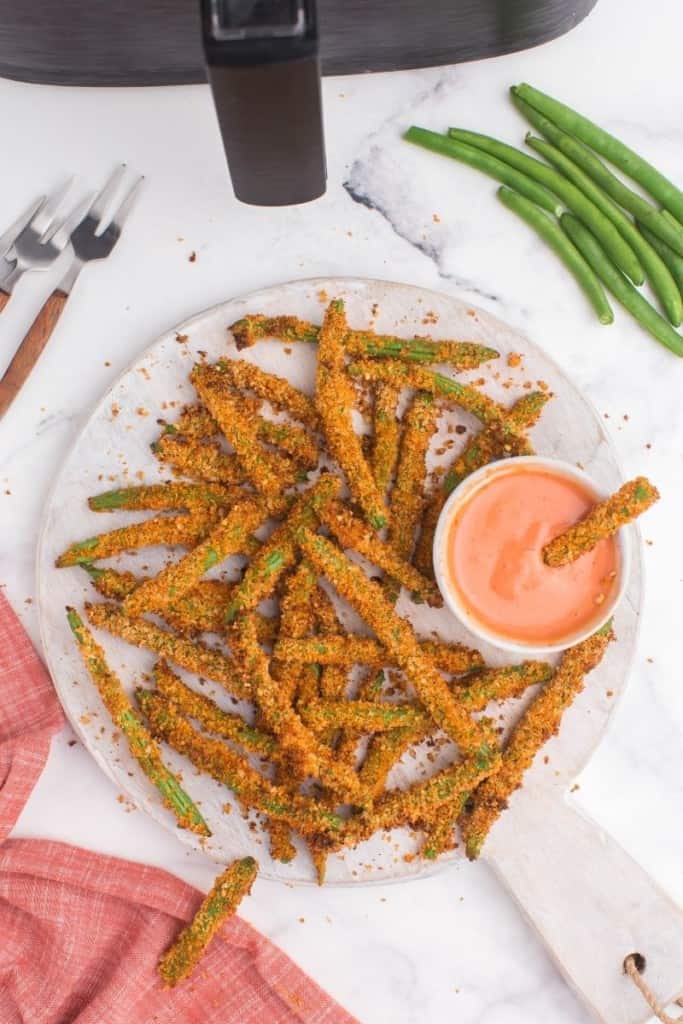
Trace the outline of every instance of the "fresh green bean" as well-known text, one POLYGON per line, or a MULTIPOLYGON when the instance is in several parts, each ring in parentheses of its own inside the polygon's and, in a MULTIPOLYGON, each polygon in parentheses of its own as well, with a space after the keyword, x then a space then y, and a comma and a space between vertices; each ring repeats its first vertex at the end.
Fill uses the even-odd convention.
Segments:
POLYGON ((511 100, 526 119, 559 150, 590 177, 612 199, 648 227, 650 231, 669 244, 679 255, 683 255, 683 228, 668 212, 658 210, 640 195, 629 188, 605 166, 599 158, 579 140, 568 134, 519 96, 518 87, 511 87, 511 100))
POLYGON ((643 270, 632 248, 620 234, 614 225, 584 193, 555 169, 504 143, 483 134, 450 128, 449 136, 463 143, 479 148, 502 161, 506 161, 519 171, 538 181, 554 192, 579 219, 596 234, 613 260, 635 284, 640 285, 644 279, 643 270))
POLYGON ((673 214, 669 210, 665 209, 661 209, 660 211, 662 218, 666 220, 668 224, 676 228, 679 232, 683 232, 683 224, 679 222, 673 214))
POLYGON ((444 135, 411 125, 403 137, 408 141, 445 156, 450 157, 468 165, 509 186, 550 212, 559 216, 562 209, 561 205, 550 192, 525 175, 514 169, 508 164, 476 148, 458 143, 444 135))
POLYGON ((571 272, 588 299, 602 324, 609 324, 613 322, 613 313, 600 281, 580 252, 568 239, 556 221, 522 196, 503 186, 497 192, 499 200, 509 209, 520 217, 541 236, 571 272))
POLYGON ((644 223, 638 222, 638 228, 644 237, 656 251, 668 268, 678 287, 682 295, 683 293, 683 257, 681 256, 665 242, 651 231, 644 223))
POLYGON ((540 139, 527 135, 526 142, 533 149, 542 155, 588 196, 614 224, 633 249, 642 264, 645 274, 669 319, 672 324, 679 325, 683 316, 683 304, 677 283, 657 251, 638 230, 630 219, 624 215, 617 205, 572 161, 554 146, 540 139))
POLYGON ((683 193, 654 167, 615 137, 569 107, 527 84, 523 83, 516 87, 519 96, 548 117, 561 128, 578 138, 627 174, 676 216, 679 222, 683 222, 683 193))
POLYGON ((619 301, 649 333, 678 356, 683 356, 683 338, 669 324, 638 292, 612 264, 597 241, 576 218, 569 214, 564 214, 561 219, 562 227, 607 287, 619 301))

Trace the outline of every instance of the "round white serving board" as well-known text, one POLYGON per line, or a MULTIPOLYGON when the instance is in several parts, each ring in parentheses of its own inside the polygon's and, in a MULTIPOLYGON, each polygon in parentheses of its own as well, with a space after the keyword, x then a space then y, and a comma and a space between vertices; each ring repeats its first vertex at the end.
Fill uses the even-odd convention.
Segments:
MULTIPOLYGON (((507 406, 531 387, 548 386, 554 394, 531 438, 538 453, 580 464, 602 489, 613 490, 622 482, 617 460, 597 414, 564 374, 526 337, 487 314, 451 297, 405 285, 358 279, 318 279, 284 284, 232 300, 199 314, 161 337, 128 369, 96 406, 60 471, 47 506, 38 556, 39 596, 44 651, 63 707, 84 744, 126 797, 176 833, 180 841, 199 847, 199 837, 178 829, 153 788, 114 731, 81 662, 66 621, 64 607, 99 599, 82 569, 54 569, 55 557, 72 542, 144 517, 135 513, 96 514, 88 510, 87 496, 116 486, 169 479, 171 474, 158 464, 149 447, 159 433, 158 418, 176 419, 181 406, 195 398, 187 377, 195 359, 238 356, 227 327, 246 313, 289 314, 319 322, 326 302, 335 295, 345 298, 349 325, 407 337, 417 335, 478 341, 498 349, 501 357, 461 379, 486 378, 486 391, 507 406), (520 367, 507 366, 510 352, 522 355, 520 367)), ((496 829, 512 832, 529 796, 559 800, 594 749, 624 688, 633 653, 642 589, 641 557, 637 547, 628 592, 615 617, 617 640, 562 723, 561 733, 537 760, 496 829)), ((214 834, 200 846, 219 862, 249 853, 257 857, 265 876, 303 884, 314 880, 313 870, 304 848, 289 866, 271 861, 265 836, 248 824, 237 809, 225 814, 229 792, 166 749, 170 765, 182 771, 186 788, 200 806, 214 834)), ((433 872, 463 853, 458 849, 434 865, 404 856, 417 850, 419 837, 399 831, 363 843, 357 850, 329 858, 328 879, 332 884, 400 880, 433 872)), ((264 341, 238 355, 288 378, 304 391, 313 392, 316 347, 264 341)), ((97 636, 129 692, 153 666, 154 657, 101 632, 97 636)), ((421 633, 436 630, 444 640, 468 642, 468 634, 447 611, 412 605, 404 594, 399 607, 421 633)), ((449 458, 478 426, 469 416, 449 412, 442 417, 442 436, 456 441, 449 458), (460 422, 468 428, 466 435, 454 433, 452 427, 460 422)), ((141 570, 160 568, 169 551, 147 550, 106 563, 141 570)), ((409 759, 391 773, 390 784, 414 782, 429 762, 409 759)), ((507 724, 517 718, 531 695, 506 706, 507 724)), ((208 682, 203 689, 225 705, 226 697, 219 685, 208 682)), ((505 664, 506 657, 491 649, 483 652, 493 664, 505 664)))

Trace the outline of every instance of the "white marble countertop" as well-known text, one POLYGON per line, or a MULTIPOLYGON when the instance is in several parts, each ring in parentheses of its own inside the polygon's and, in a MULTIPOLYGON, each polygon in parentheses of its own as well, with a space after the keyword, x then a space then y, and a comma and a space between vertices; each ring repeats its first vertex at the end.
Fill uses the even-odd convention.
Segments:
MULTIPOLYGON (((0 82, 0 114, 11 131, 0 193, 0 224, 8 223, 29 200, 76 169, 94 186, 123 158, 149 181, 116 253, 108 263, 87 269, 38 368, 0 427, 0 583, 37 644, 38 628, 34 592, 34 556, 42 509, 51 479, 94 401, 128 363, 164 329, 219 300, 279 281, 318 275, 358 275, 406 281, 464 297, 522 328, 551 354, 604 413, 628 477, 644 471, 661 487, 662 500, 643 523, 647 587, 640 645, 628 691, 611 731, 581 778, 575 797, 675 898, 683 898, 680 759, 683 700, 674 614, 681 595, 680 509, 683 496, 681 363, 642 332, 620 309, 611 328, 598 327, 582 297, 552 255, 495 200, 493 183, 470 170, 402 144, 399 132, 412 121, 441 130, 453 122, 522 144, 524 125, 505 97, 507 85, 525 79, 558 96, 622 136, 672 178, 683 178, 683 79, 680 73, 680 0, 661 0, 645 9, 638 0, 600 0, 593 14, 570 35, 533 51, 457 67, 324 81, 330 185, 324 199, 299 209, 260 210, 237 205, 229 189, 209 94, 205 87, 113 90, 58 89, 0 82)), ((423 882, 352 890, 296 890, 263 882, 242 912, 366 1024, 438 1024, 449 1019, 465 1024, 584 1024, 589 1016, 561 979, 539 941, 484 864, 461 864, 423 882)), ((54 742, 47 767, 16 828, 16 835, 50 837, 162 866, 201 887, 209 887, 215 865, 187 850, 139 812, 128 812, 110 783, 66 728, 54 742)), ((1 362, 51 286, 46 276, 23 284, 0 322, 1 362)))

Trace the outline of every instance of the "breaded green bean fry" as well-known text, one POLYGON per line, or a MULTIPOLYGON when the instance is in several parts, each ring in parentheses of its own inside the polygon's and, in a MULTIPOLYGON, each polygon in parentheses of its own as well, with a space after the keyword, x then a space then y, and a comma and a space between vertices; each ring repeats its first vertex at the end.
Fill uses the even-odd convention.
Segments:
POLYGON ((336 814, 309 798, 294 794, 283 787, 272 783, 252 767, 247 759, 238 754, 220 740, 211 739, 199 733, 183 718, 177 715, 169 703, 149 690, 137 690, 136 695, 144 713, 149 720, 153 735, 166 742, 179 753, 187 757, 197 769, 210 775, 233 791, 243 807, 256 809, 275 819, 284 821, 306 836, 334 836, 342 831, 343 820, 336 814))
POLYGON ((345 372, 344 338, 347 328, 347 324, 342 300, 334 300, 328 307, 320 332, 316 384, 316 407, 321 419, 330 452, 345 474, 351 493, 374 529, 381 529, 388 521, 387 509, 364 454, 361 440, 354 430, 352 419, 355 395, 353 387, 345 372))
POLYGON ((105 533, 100 534, 71 545, 56 561, 57 568, 71 566, 111 557, 124 551, 159 545, 178 545, 192 547, 205 537, 217 520, 218 510, 213 513, 197 513, 190 515, 158 516, 105 533))
POLYGON ((434 860, 443 854, 453 849, 456 845, 454 831, 459 817, 468 798, 468 792, 460 792, 450 801, 439 808, 430 821, 423 823, 424 833, 420 852, 423 857, 429 860, 434 860))
MULTIPOLYGON (((316 637, 299 638, 279 636, 274 648, 274 655, 283 661, 291 661, 309 664, 317 663, 323 665, 345 665, 362 664, 375 668, 383 668, 393 664, 394 660, 382 644, 372 638, 351 634, 340 636, 321 635, 316 637)), ((419 647, 423 654, 441 670, 451 674, 460 674, 483 666, 483 658, 479 651, 460 644, 450 645, 433 641, 419 641, 419 647)))
POLYGON ((613 636, 611 622, 590 638, 564 652, 561 662, 551 681, 544 687, 517 724, 503 752, 502 764, 498 772, 479 786, 474 792, 471 809, 466 810, 460 823, 466 843, 467 856, 473 859, 477 857, 491 828, 503 810, 507 807, 510 796, 521 785, 523 776, 546 741, 558 732, 563 714, 583 688, 585 676, 599 664, 613 636))
POLYGON ((323 733, 331 729, 350 729, 358 733, 376 733, 398 728, 416 729, 430 724, 431 718, 415 704, 396 704, 358 700, 346 701, 335 701, 325 700, 298 707, 304 722, 316 733, 323 733))
POLYGON ((225 922, 234 915, 242 899, 249 893, 258 872, 258 865, 252 857, 246 857, 231 864, 216 880, 189 925, 185 927, 159 961, 158 971, 167 986, 172 987, 192 973, 213 938, 225 922))
MULTIPOLYGON (((322 587, 316 585, 313 595, 313 601, 319 636, 340 636, 345 635, 337 616, 331 600, 322 587)), ((320 667, 319 693, 322 698, 328 700, 344 700, 348 683, 348 667, 340 665, 325 665, 320 667)), ((285 636, 284 624, 280 634, 285 636)))
POLYGON ((206 407, 200 404, 190 405, 184 407, 178 420, 173 423, 162 421, 162 435, 172 434, 181 434, 186 437, 204 440, 220 434, 220 428, 206 407))
POLYGON ((381 494, 385 493, 391 482, 395 471, 399 450, 401 427, 396 414, 400 390, 389 384, 379 384, 375 390, 373 409, 373 442, 370 461, 372 471, 377 487, 381 494))
MULTIPOLYGON (((344 344, 348 354, 355 357, 394 358, 419 363, 448 364, 458 370, 473 369, 485 362, 497 357, 499 353, 488 347, 468 342, 454 341, 442 341, 419 337, 405 339, 359 330, 350 329, 347 333, 344 344)), ((317 325, 290 316, 268 317, 258 314, 245 317, 233 324, 231 328, 238 349, 249 347, 259 340, 272 337, 282 341, 294 342, 317 343, 320 329, 317 325)))
POLYGON ((485 423, 501 423, 506 411, 496 402, 475 388, 420 366, 407 364, 394 360, 360 360, 349 364, 348 371, 351 376, 372 382, 385 382, 401 388, 409 387, 449 400, 485 423))
POLYGON ((244 483, 246 477, 245 472, 234 454, 225 452, 217 442, 205 442, 182 436, 164 435, 150 446, 159 461, 170 465, 175 472, 196 480, 220 483, 227 485, 244 483))
POLYGON ((328 540, 303 529, 297 539, 303 551, 320 574, 325 575, 342 596, 354 607, 372 629, 413 686, 420 700, 436 722, 465 753, 474 753, 483 762, 496 756, 493 733, 486 723, 475 722, 463 708, 456 703, 445 681, 429 658, 421 651, 413 630, 409 623, 397 616, 392 606, 378 589, 367 577, 361 568, 348 560, 340 549, 328 540))
POLYGON ((434 583, 421 575, 407 560, 397 553, 393 545, 381 540, 376 534, 343 503, 334 501, 328 504, 321 513, 322 522, 328 527, 342 547, 356 551, 407 588, 411 593, 414 600, 439 607, 442 603, 440 592, 434 583))
MULTIPOLYGON (((155 666, 154 676, 158 692, 167 699, 175 711, 189 718, 195 718, 207 731, 240 744, 250 753, 277 763, 282 759, 280 745, 273 735, 247 724, 242 717, 222 711, 214 700, 186 686, 162 661, 155 666)), ((268 834, 270 842, 270 854, 274 860, 280 860, 287 863, 296 856, 296 850, 290 838, 290 828, 286 821, 272 821, 268 820, 268 834)))
MULTIPOLYGON (((285 627, 297 636, 305 635, 312 629, 314 617, 311 599, 317 588, 317 577, 308 563, 300 562, 287 578, 280 604, 279 635, 285 627)), ((303 666, 292 662, 284 663, 274 659, 270 666, 270 674, 277 683, 283 702, 293 704, 297 688, 317 692, 318 680, 318 670, 316 665, 303 666)), ((269 820, 267 825, 271 856, 276 860, 287 863, 294 859, 297 852, 291 837, 291 831, 286 822, 269 820)))
MULTIPOLYGON (((241 408, 254 419, 259 440, 279 448, 300 464, 313 467, 319 458, 316 444, 312 437, 302 428, 290 423, 275 422, 261 415, 262 400, 245 395, 241 397, 241 408)), ((207 439, 220 433, 220 428, 207 409, 201 405, 194 405, 185 408, 176 424, 165 424, 163 434, 178 434, 199 439, 207 439)))
POLYGON ((144 510, 178 510, 185 509, 189 511, 232 507, 245 493, 236 487, 232 488, 215 485, 184 483, 165 483, 161 484, 121 488, 101 493, 88 499, 89 508, 93 511, 106 512, 121 510, 131 511, 144 510))
POLYGON ((300 495, 285 520, 263 545, 259 553, 248 566, 240 583, 236 588, 226 615, 226 622, 231 623, 239 612, 251 610, 272 593, 282 575, 296 561, 296 549, 295 532, 302 527, 315 524, 325 505, 337 495, 340 485, 339 480, 331 474, 325 474, 307 491, 300 495))
POLYGON ((246 539, 263 521, 265 516, 264 509, 257 501, 247 499, 236 504, 231 510, 192 551, 164 568, 159 574, 143 583, 123 601, 123 610, 129 615, 135 616, 150 611, 161 611, 180 599, 196 588, 202 576, 230 556, 243 550, 246 539))
POLYGON ((424 489, 427 470, 426 459, 429 446, 437 424, 438 408, 432 395, 417 391, 404 417, 404 425, 395 483, 391 496, 392 524, 390 536, 392 545, 402 559, 407 560, 411 558, 415 542, 415 534, 425 502, 424 489))
POLYGON ((397 729, 374 736, 370 744, 364 761, 359 772, 359 776, 364 797, 363 803, 368 803, 378 798, 384 789, 387 777, 394 766, 410 747, 423 741, 434 729, 433 725, 422 726, 418 729, 397 729))
POLYGON ((250 753, 266 759, 278 759, 278 744, 274 736, 250 725, 238 714, 224 711, 218 704, 205 695, 189 688, 162 659, 154 667, 153 676, 157 692, 166 699, 177 713, 197 720, 205 730, 237 743, 250 753))
POLYGON ((322 745, 293 708, 270 673, 267 657, 259 645, 253 615, 247 613, 240 616, 233 627, 236 652, 242 660, 245 673, 251 682, 256 703, 260 711, 264 725, 278 738, 285 757, 290 761, 295 772, 302 778, 312 776, 331 789, 341 798, 348 800, 358 793, 359 785, 356 773, 347 766, 335 762, 328 748, 322 745))
POLYGON ((544 559, 547 565, 555 567, 568 564, 594 548, 600 541, 613 535, 623 526, 637 518, 659 499, 659 493, 646 477, 638 477, 625 484, 611 496, 595 505, 583 519, 548 543, 543 549, 544 559))
POLYGON ((229 375, 223 372, 222 365, 212 366, 196 363, 191 374, 191 380, 211 414, 218 423, 223 433, 233 447, 246 476, 256 489, 268 496, 275 496, 295 480, 296 474, 292 461, 284 456, 265 450, 259 440, 257 427, 253 420, 242 412, 239 395, 232 388, 229 375))
POLYGON ((218 650, 173 634, 144 619, 127 617, 118 607, 106 603, 86 604, 86 613, 91 624, 104 629, 134 646, 148 649, 189 671, 218 682, 232 695, 239 699, 252 699, 252 690, 250 684, 242 675, 239 666, 230 658, 218 650))
MULTIPOLYGON (((225 617, 235 586, 218 580, 203 580, 185 596, 167 606, 164 610, 162 617, 173 629, 185 636, 193 636, 203 632, 212 632, 221 634, 225 632, 225 617)), ((148 578, 140 577, 128 571, 120 573, 110 569, 101 569, 87 564, 83 566, 98 592, 109 599, 123 600, 148 578)), ((274 618, 268 618, 258 615, 257 622, 261 642, 272 643, 278 632, 278 621, 274 618)))
POLYGON ((75 609, 67 607, 67 618, 84 663, 114 724, 126 737, 131 753, 147 776, 159 791, 167 808, 173 812, 181 828, 186 828, 200 835, 209 836, 211 832, 195 804, 182 788, 176 776, 164 765, 158 746, 149 734, 129 700, 118 678, 107 665, 104 653, 82 621, 75 609))
POLYGON ((244 360, 223 360, 217 365, 228 376, 236 388, 250 390, 277 410, 287 413, 304 425, 315 431, 320 428, 320 421, 313 402, 309 397, 289 383, 286 379, 265 371, 256 365, 244 360))
POLYGON ((386 830, 407 825, 420 825, 423 821, 428 820, 443 806, 451 803, 459 794, 471 792, 473 788, 494 774, 500 765, 500 755, 496 750, 491 756, 483 757, 476 756, 467 758, 443 769, 426 781, 413 784, 407 790, 396 789, 383 793, 373 806, 362 815, 357 826, 353 821, 349 822, 348 837, 352 840, 357 829, 362 837, 378 830, 386 830))
POLYGON ((453 686, 454 697, 472 712, 483 710, 491 701, 502 701, 521 696, 530 686, 546 682, 552 677, 553 672, 551 664, 541 661, 526 661, 518 665, 513 665, 495 669, 484 669, 459 678, 453 686))
MULTIPOLYGON (((288 576, 280 606, 280 624, 278 638, 286 628, 292 636, 303 637, 313 629, 314 621, 313 596, 317 588, 317 577, 310 564, 302 560, 288 576)), ((298 688, 317 692, 318 682, 318 668, 315 664, 303 666, 291 661, 285 662, 274 657, 271 667, 271 673, 278 683, 285 699, 292 703, 298 688), (301 682, 304 675, 308 677, 301 682)))

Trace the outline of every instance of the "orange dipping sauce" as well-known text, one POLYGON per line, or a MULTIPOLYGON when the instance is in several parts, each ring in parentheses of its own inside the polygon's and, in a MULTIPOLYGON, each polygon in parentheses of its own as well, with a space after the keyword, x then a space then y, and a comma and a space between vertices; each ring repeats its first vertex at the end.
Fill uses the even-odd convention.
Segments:
POLYGON ((602 607, 618 584, 619 555, 615 538, 608 538, 567 566, 552 568, 544 564, 542 550, 545 544, 580 519, 596 501, 595 495, 579 481, 542 467, 516 465, 507 472, 495 472, 466 498, 447 528, 445 539, 446 573, 450 586, 470 615, 489 631, 509 640, 541 645, 560 643, 600 618, 602 607))

